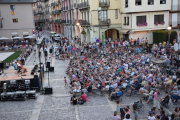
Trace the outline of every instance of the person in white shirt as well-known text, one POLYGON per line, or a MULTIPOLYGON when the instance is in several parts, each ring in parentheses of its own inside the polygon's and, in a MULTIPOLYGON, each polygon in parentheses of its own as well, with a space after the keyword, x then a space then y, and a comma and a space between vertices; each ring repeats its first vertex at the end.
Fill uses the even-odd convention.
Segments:
POLYGON ((154 115, 152 114, 154 113, 150 113, 150 117, 149 115, 148 120, 155 120, 156 119, 154 115))

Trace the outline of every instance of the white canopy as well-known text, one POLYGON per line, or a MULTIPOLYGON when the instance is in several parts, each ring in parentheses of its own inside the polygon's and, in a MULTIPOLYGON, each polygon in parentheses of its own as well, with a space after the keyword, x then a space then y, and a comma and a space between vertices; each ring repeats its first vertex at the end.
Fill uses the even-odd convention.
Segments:
POLYGON ((13 39, 23 39, 23 37, 13 37, 13 39))
POLYGON ((37 37, 35 36, 26 36, 28 37, 23 37, 26 38, 35 39, 37 37))

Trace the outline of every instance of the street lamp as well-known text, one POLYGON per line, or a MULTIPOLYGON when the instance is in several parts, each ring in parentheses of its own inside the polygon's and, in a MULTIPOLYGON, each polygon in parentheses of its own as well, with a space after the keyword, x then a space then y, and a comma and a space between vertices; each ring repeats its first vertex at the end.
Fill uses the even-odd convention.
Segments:
POLYGON ((169 34, 168 41, 169 46, 170 44, 170 39, 171 31, 171 27, 168 27, 168 32, 169 30, 168 36, 169 34))
MULTIPOLYGON (((98 22, 99 20, 99 41, 100 39, 100 18, 102 17, 99 17, 98 22)), ((99 8, 97 9, 99 14, 97 15, 99 16, 101 16, 100 10, 101 12, 101 7, 97 7, 99 8)))
POLYGON ((81 24, 79 22, 75 25, 79 26, 81 24))

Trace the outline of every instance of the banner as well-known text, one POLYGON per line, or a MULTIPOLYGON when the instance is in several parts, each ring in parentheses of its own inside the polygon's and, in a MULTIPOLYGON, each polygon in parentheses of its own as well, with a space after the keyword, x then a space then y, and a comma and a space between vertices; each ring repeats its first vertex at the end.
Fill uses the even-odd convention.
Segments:
POLYGON ((11 9, 11 15, 15 15, 15 10, 13 9, 11 9))

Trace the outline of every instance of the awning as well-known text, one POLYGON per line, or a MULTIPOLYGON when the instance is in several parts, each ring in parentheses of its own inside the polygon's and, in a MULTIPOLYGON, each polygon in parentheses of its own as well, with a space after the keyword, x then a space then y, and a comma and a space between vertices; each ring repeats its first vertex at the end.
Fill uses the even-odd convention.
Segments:
POLYGON ((128 34, 126 33, 130 30, 120 30, 119 33, 126 34, 128 34))
POLYGON ((29 32, 23 32, 23 35, 29 35, 29 32))
POLYGON ((17 35, 19 33, 15 32, 10 33, 13 35, 17 35))

